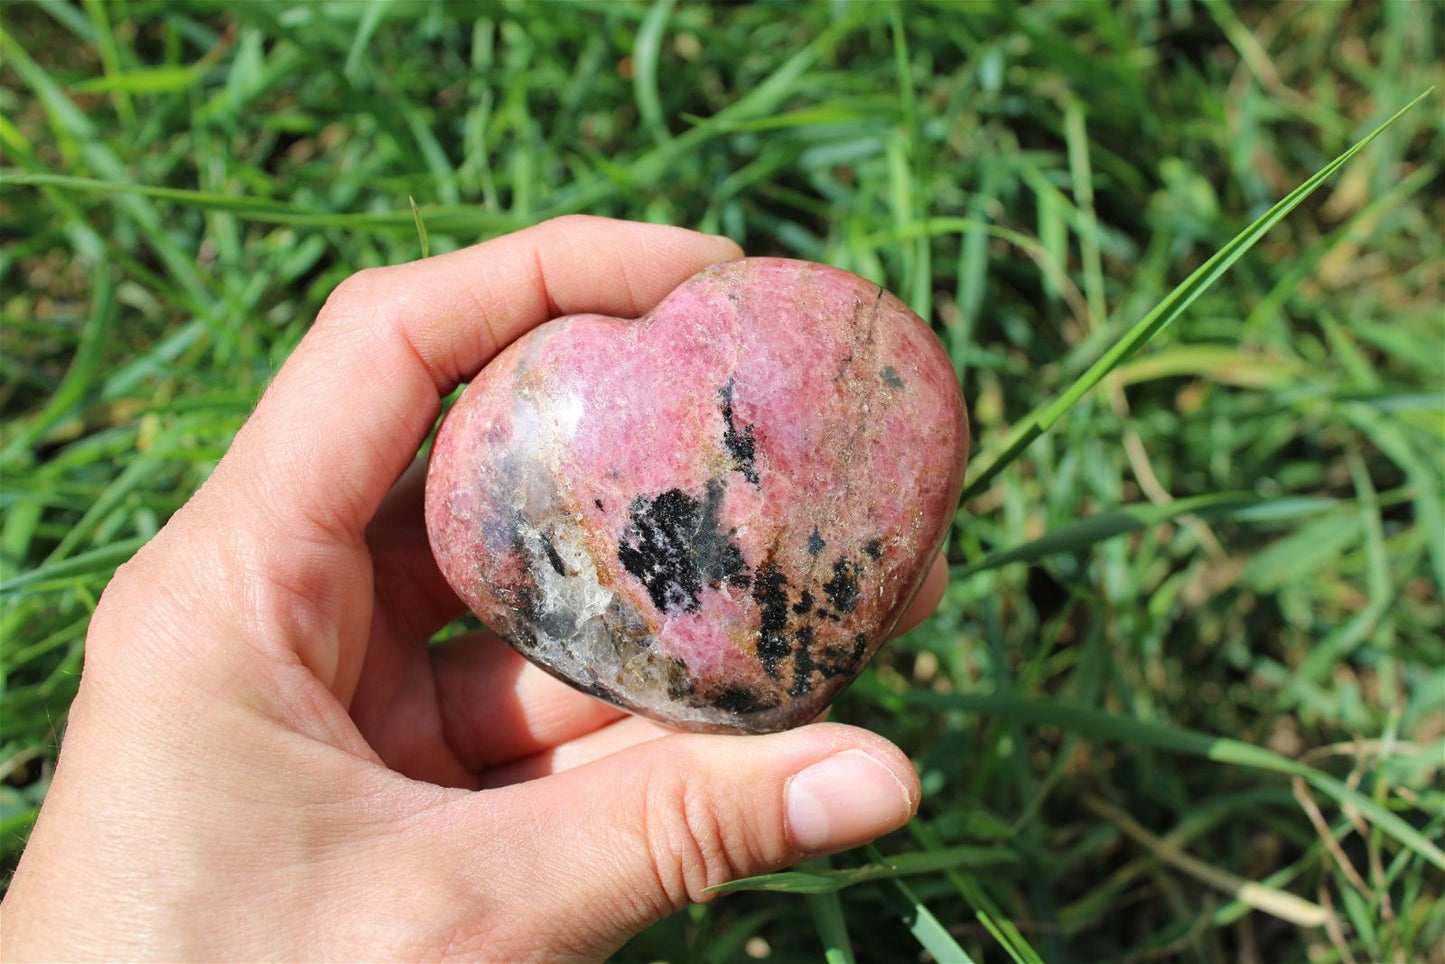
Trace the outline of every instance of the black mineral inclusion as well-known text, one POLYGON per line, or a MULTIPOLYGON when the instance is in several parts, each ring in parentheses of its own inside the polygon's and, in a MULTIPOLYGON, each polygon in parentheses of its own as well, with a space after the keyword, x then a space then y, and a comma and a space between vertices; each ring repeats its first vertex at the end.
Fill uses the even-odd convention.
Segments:
POLYGON ((655 607, 660 611, 695 611, 699 606, 699 595, 704 588, 715 588, 724 582, 745 588, 750 580, 740 549, 719 527, 719 513, 724 489, 720 482, 710 481, 701 500, 678 489, 670 489, 651 499, 641 496, 630 506, 627 532, 617 555, 624 568, 644 584, 655 607))

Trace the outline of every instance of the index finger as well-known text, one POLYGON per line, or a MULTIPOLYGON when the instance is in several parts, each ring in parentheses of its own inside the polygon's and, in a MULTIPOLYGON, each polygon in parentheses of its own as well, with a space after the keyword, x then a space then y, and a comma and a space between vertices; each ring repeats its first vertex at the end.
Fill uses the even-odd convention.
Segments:
POLYGON ((392 484, 402 474, 438 416, 442 398, 481 369, 502 348, 534 326, 557 316, 587 312, 636 318, 683 281, 711 263, 742 256, 732 241, 684 229, 569 215, 459 251, 403 265, 363 271, 344 282, 331 296, 314 326, 282 368, 215 474, 211 495, 240 499, 259 510, 249 516, 277 534, 357 542, 392 484))

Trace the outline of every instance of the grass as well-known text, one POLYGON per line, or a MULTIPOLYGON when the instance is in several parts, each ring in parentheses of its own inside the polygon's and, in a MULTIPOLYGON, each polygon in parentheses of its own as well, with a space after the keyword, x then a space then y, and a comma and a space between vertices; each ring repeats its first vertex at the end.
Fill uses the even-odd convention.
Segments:
POLYGON ((1440 5, 833 3, 720 7, 665 2, 545 4, 85 2, 0 7, 0 589, 0 847, 12 867, 45 789, 76 678, 87 619, 106 580, 206 476, 329 290, 353 270, 455 248, 555 214, 581 210, 727 232, 752 252, 828 261, 884 282, 931 320, 950 351, 970 405, 977 451, 949 550, 955 577, 937 617, 888 649, 841 701, 836 716, 884 732, 914 756, 927 792, 919 820, 873 848, 729 888, 740 892, 662 922, 622 950, 619 960, 959 960, 990 961, 1445 960, 1445 799, 1439 777, 1445 762, 1445 327, 1441 320, 1440 94, 1407 112, 1245 251, 1228 246, 1260 216, 1441 78, 1440 5), (1227 250, 1239 258, 1207 288, 1188 282, 1227 250))

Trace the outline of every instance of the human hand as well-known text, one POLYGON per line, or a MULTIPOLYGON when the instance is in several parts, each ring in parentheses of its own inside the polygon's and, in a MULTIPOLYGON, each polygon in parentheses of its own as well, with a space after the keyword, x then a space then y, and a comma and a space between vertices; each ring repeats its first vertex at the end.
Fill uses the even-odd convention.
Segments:
MULTIPOLYGON (((902 825, 918 806, 919 782, 904 754, 875 734, 830 723, 750 737, 676 734, 557 683, 487 633, 428 646, 428 639, 462 609, 434 565, 423 528, 420 463, 412 464, 448 393, 521 333, 551 317, 584 311, 637 317, 705 264, 741 256, 731 241, 671 228, 570 216, 448 255, 358 274, 338 288, 205 485, 112 581, 91 621, 83 673, 54 781, 0 914, 6 958, 485 959, 601 957, 652 921, 706 896, 706 887, 858 844, 902 825)), ((946 574, 936 565, 903 625, 913 625, 937 604, 946 574)))

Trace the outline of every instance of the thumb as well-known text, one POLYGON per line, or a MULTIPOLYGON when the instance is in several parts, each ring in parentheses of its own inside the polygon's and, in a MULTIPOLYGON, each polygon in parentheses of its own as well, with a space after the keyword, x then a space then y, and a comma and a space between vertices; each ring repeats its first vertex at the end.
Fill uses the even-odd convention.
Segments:
POLYGON ((773 871, 805 858, 853 847, 904 825, 916 811, 920 794, 917 775, 903 752, 874 733, 838 724, 816 724, 785 733, 746 737, 679 734, 639 745, 573 770, 482 795, 489 823, 507 813, 512 857, 506 864, 531 879, 520 881, 533 920, 568 920, 567 944, 558 953, 605 954, 645 926, 693 902, 709 900, 707 888, 742 877, 773 871))

